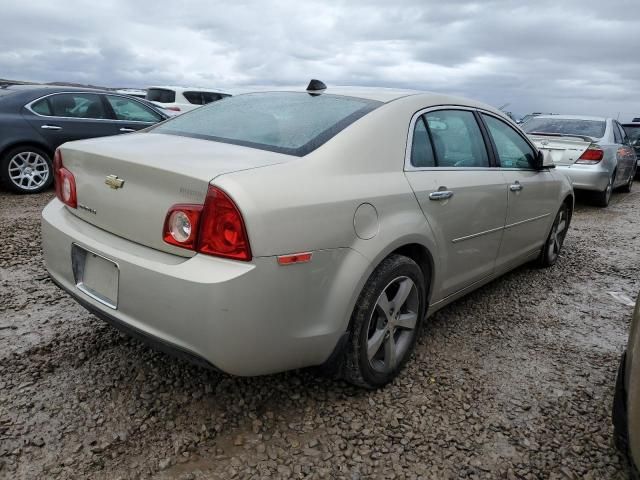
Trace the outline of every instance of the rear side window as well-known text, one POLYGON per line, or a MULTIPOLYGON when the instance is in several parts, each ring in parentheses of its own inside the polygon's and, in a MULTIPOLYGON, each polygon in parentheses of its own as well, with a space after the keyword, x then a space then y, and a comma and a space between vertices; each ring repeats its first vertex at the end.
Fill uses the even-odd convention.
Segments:
POLYGON ((420 117, 417 121, 414 130, 411 155, 411 164, 416 167, 421 168, 435 167, 435 160, 431 143, 429 138, 429 134, 426 128, 423 117, 420 117))
POLYGON ((522 128, 527 133, 535 134, 536 133, 548 133, 555 134, 588 136, 594 138, 602 138, 605 133, 606 125, 605 121, 595 120, 570 119, 548 118, 544 118, 536 117, 525 123, 522 128))
POLYGON ((36 113, 40 115, 50 116, 51 114, 51 110, 47 98, 44 98, 35 103, 31 105, 31 109, 36 113))
POLYGON ((613 126, 614 140, 615 143, 617 144, 621 144, 622 142, 622 137, 617 125, 614 121, 612 125, 613 126))
POLYGON ((96 94, 84 93, 65 93, 50 96, 47 98, 52 116, 75 118, 102 119, 110 118, 105 110, 100 96, 96 94))
POLYGON ((532 147, 510 126, 494 117, 488 115, 482 114, 497 151, 501 167, 508 168, 531 168, 533 164, 536 154, 532 147))
POLYGON ((154 88, 147 90, 146 100, 153 101, 161 103, 175 103, 175 93, 173 90, 154 88))
POLYGON ((216 93, 212 92, 202 92, 201 91, 203 104, 207 104, 221 99, 222 98, 223 98, 221 94, 216 93))
POLYGON ((436 157, 437 167, 489 167, 489 160, 484 141, 479 127, 472 112, 461 110, 442 110, 426 113, 425 117, 436 157))
POLYGON ((352 97, 325 94, 319 95, 289 92, 268 92, 233 96, 173 118, 155 128, 154 132, 186 136, 242 145, 291 155, 302 156, 319 147, 347 126, 382 104, 376 101, 352 97))
POLYGON ((183 96, 186 98, 189 103, 194 104, 202 105, 203 103, 202 92, 183 92, 183 96))

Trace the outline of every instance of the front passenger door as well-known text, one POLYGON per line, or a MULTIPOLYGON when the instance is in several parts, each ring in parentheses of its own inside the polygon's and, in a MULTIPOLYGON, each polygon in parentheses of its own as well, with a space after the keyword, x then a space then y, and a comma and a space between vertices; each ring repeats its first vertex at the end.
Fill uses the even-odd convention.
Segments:
POLYGON ((433 287, 434 296, 433 301, 437 301, 477 282, 493 272, 502 234, 507 206, 507 198, 505 181, 500 171, 492 166, 482 133, 472 109, 452 108, 428 111, 412 121, 411 154, 405 172, 436 239, 439 249, 440 272, 433 287))
POLYGON ((508 269, 509 265, 542 248, 557 213, 561 184, 548 169, 538 170, 533 168, 537 152, 515 129, 496 116, 482 113, 481 116, 486 126, 494 146, 501 171, 507 184, 508 208, 503 239, 496 265, 497 270, 508 269))
POLYGON ((116 120, 114 123, 114 134, 129 133, 148 127, 164 119, 160 115, 140 102, 125 97, 114 95, 106 95, 107 102, 112 109, 116 120))

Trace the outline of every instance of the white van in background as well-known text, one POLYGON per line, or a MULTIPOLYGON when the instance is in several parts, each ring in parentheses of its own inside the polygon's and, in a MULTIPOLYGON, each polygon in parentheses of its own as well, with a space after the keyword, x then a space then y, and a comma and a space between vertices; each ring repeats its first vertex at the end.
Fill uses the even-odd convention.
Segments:
POLYGON ((195 109, 199 106, 219 100, 230 95, 216 90, 190 87, 160 86, 152 86, 147 89, 146 99, 156 104, 165 109, 181 113, 195 109))

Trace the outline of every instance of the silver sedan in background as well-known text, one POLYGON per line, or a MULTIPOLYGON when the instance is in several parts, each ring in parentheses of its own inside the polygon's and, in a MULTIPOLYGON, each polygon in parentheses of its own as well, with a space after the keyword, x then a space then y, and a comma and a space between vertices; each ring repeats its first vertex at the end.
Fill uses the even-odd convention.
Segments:
POLYGON ((557 167, 571 179, 574 189, 592 191, 597 204, 604 207, 608 206, 613 189, 620 188, 626 192, 630 191, 633 183, 636 169, 636 156, 627 133, 615 119, 598 117, 555 115, 537 116, 524 124, 522 128, 541 151, 550 158, 557 167))

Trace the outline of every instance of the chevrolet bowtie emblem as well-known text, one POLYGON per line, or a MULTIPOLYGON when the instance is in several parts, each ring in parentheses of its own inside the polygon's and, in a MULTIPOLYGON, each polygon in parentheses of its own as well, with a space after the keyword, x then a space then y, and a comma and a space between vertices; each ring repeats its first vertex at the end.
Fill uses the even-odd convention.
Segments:
POLYGON ((125 180, 121 179, 116 175, 108 175, 105 180, 105 184, 109 186, 110 188, 115 189, 122 188, 124 183, 125 183, 125 180))

